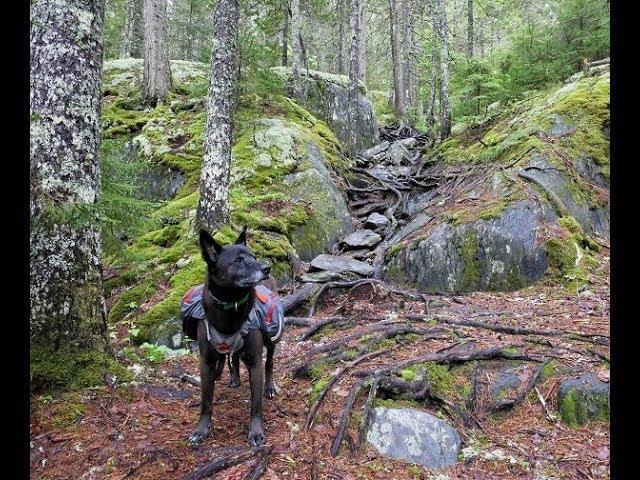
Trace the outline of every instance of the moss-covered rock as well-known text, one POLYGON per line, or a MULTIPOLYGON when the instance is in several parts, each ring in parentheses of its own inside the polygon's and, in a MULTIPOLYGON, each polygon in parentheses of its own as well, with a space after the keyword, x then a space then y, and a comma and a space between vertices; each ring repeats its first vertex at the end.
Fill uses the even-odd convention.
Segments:
POLYGON ((599 380, 592 374, 586 374, 577 378, 565 380, 558 386, 558 407, 560 419, 564 422, 572 426, 581 426, 592 420, 608 421, 610 417, 610 393, 609 384, 599 380))
POLYGON ((533 94, 521 101, 511 104, 482 123, 468 126, 458 134, 441 143, 425 156, 424 174, 453 179, 449 185, 452 198, 442 198, 429 192, 413 194, 405 203, 406 224, 391 238, 384 273, 389 280, 430 292, 468 292, 478 290, 515 290, 531 284, 547 274, 552 281, 559 280, 573 290, 587 282, 594 259, 591 253, 598 248, 590 236, 609 238, 609 137, 609 76, 603 74, 580 79, 561 88, 533 94), (461 167, 468 183, 474 188, 458 188, 461 167), (573 218, 579 231, 571 231, 561 222, 573 218))

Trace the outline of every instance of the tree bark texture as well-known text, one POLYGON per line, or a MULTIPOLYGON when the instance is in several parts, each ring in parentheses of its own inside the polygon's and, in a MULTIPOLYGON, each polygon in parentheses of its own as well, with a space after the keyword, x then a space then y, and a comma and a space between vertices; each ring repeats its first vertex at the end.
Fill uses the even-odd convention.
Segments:
POLYGON ((474 34, 474 28, 473 5, 473 0, 467 0, 467 58, 473 58, 474 34))
POLYGON ((350 51, 349 85, 348 92, 348 122, 348 148, 351 155, 354 156, 356 152, 358 130, 357 126, 358 100, 358 83, 361 72, 360 58, 363 53, 359 51, 364 45, 358 41, 358 36, 361 35, 362 28, 361 24, 364 0, 352 0, 352 39, 350 51))
POLYGON ((167 0, 144 0, 143 11, 144 37, 143 97, 144 103, 154 106, 165 101, 170 84, 171 78, 167 44, 167 0))
POLYGON ((213 47, 211 59, 211 80, 209 93, 204 148, 204 156, 200 181, 200 198, 197 215, 199 226, 212 233, 227 221, 229 209, 228 203, 229 175, 231 156, 233 117, 235 102, 234 90, 237 79, 237 50, 239 9, 238 0, 218 0, 215 7, 213 33, 213 47))
POLYGON ((297 99, 303 98, 302 85, 300 75, 301 62, 300 31, 300 21, 299 0, 291 0, 291 33, 292 55, 292 64, 293 80, 292 84, 293 90, 293 97, 297 99))
POLYGON ((405 94, 401 53, 400 52, 400 44, 401 40, 398 22, 398 14, 396 0, 389 0, 390 24, 390 39, 392 58, 393 81, 394 87, 394 95, 395 111, 396 117, 402 120, 405 116, 405 111, 406 99, 405 94))
POLYGON ((344 56, 344 50, 346 37, 345 26, 345 21, 347 17, 346 10, 346 0, 337 0, 338 42, 336 47, 337 49, 337 72, 340 74, 345 74, 347 73, 344 56))
POLYGON ((450 135, 451 129, 451 115, 449 95, 449 75, 448 64, 449 56, 448 51, 445 0, 437 0, 438 8, 438 28, 440 40, 440 91, 441 95, 440 108, 440 133, 441 139, 445 139, 450 135))
POLYGON ((289 4, 288 0, 282 0, 283 16, 283 20, 282 43, 282 55, 281 62, 282 66, 288 66, 288 48, 289 26, 289 21, 290 15, 289 8, 289 4))
POLYGON ((121 53, 121 58, 142 58, 143 46, 143 0, 127 0, 124 36, 121 53))
POLYGON ((95 349, 107 352, 106 317, 101 278, 101 236, 94 208, 99 198, 101 176, 99 153, 101 133, 100 116, 105 0, 37 0, 31 4, 30 59, 30 278, 30 335, 32 346, 42 346, 51 350, 66 350, 95 349), (68 214, 85 212, 78 222, 69 222, 68 214))
POLYGON ((354 20, 356 21, 355 40, 357 44, 356 47, 356 71, 357 79, 363 82, 365 81, 366 66, 365 55, 366 42, 365 37, 365 21, 364 12, 365 0, 359 0, 357 1, 353 0, 357 5, 357 9, 354 7, 354 20))

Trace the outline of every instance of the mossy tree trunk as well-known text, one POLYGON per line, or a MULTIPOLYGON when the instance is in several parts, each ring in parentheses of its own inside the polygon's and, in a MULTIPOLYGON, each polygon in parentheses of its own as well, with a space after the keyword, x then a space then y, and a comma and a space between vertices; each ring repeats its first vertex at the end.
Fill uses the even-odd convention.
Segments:
POLYGON ((143 0, 127 0, 124 36, 121 53, 121 58, 142 58, 143 36, 143 0))
POLYGON ((435 11, 435 2, 438 0, 432 0, 432 24, 434 43, 432 46, 431 59, 431 67, 429 85, 429 96, 425 112, 426 116, 426 123, 427 131, 430 132, 433 130, 435 122, 435 107, 436 99, 437 75, 439 67, 437 55, 438 23, 438 17, 435 11))
POLYGON ((283 18, 282 43, 281 66, 288 66, 288 48, 289 26, 290 11, 289 8, 289 0, 282 0, 283 18))
POLYGON ((143 0, 144 50, 143 85, 143 102, 151 106, 155 106, 164 102, 170 86, 170 68, 167 45, 167 0, 143 0))
POLYGON ((448 64, 449 58, 447 38, 447 29, 445 5, 445 0, 437 0, 438 24, 438 31, 440 42, 440 135, 441 139, 447 138, 451 132, 451 113, 449 95, 449 73, 448 64))
POLYGON ((99 197, 101 176, 99 153, 101 131, 100 113, 105 1, 61 0, 55 2, 36 0, 31 7, 30 58, 30 215, 30 335, 32 352, 36 350, 77 352, 89 350, 109 352, 106 334, 106 318, 101 277, 101 235, 94 209, 99 197))
POLYGON ((468 0, 467 3, 467 58, 473 58, 474 36, 474 27, 473 4, 473 0, 468 0))
POLYGON ((229 175, 231 156, 233 117, 235 103, 234 90, 237 79, 237 51, 239 8, 238 0, 218 0, 214 12, 213 37, 213 47, 211 59, 211 80, 208 101, 208 106, 204 145, 204 156, 200 181, 200 199, 198 209, 198 222, 200 226, 212 232, 228 220, 228 209, 229 175))
POLYGON ((338 33, 336 49, 337 49, 337 74, 346 74, 346 68, 344 56, 345 40, 346 34, 345 21, 347 17, 346 12, 346 6, 345 4, 347 0, 337 0, 336 9, 338 28, 338 33))
POLYGON ((302 58, 300 42, 300 21, 299 0, 291 0, 291 23, 290 21, 291 33, 292 56, 291 60, 292 64, 293 80, 292 84, 293 90, 293 97, 300 100, 303 96, 300 72, 302 58))

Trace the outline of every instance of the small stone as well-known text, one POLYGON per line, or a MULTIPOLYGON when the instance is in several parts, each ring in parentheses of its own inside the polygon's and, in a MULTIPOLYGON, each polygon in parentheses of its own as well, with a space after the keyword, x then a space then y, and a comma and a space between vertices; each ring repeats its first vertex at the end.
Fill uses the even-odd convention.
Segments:
POLYGON ((191 262, 191 257, 186 257, 188 258, 183 258, 179 259, 176 263, 176 267, 179 268, 181 268, 185 266, 191 262))
POLYGON ((376 212, 374 212, 369 215, 365 221, 365 228, 373 230, 377 230, 387 226, 390 222, 388 218, 376 212))
POLYGON ((348 272, 352 272, 365 277, 371 277, 374 273, 374 268, 369 264, 344 256, 340 256, 325 254, 320 254, 311 261, 310 267, 313 269, 330 271, 339 273, 348 272))
POLYGON ((379 243, 383 239, 380 235, 369 229, 359 229, 350 234, 343 238, 344 239, 340 242, 350 248, 373 247, 379 243))

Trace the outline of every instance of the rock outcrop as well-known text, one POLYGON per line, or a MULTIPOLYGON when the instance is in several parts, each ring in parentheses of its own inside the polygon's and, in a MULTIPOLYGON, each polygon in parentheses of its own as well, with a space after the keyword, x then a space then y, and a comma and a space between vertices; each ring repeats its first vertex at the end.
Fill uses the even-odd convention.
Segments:
MULTIPOLYGON (((300 74, 304 98, 299 102, 311 113, 325 122, 341 142, 346 144, 347 140, 348 76, 310 70, 301 69, 300 74)), ((357 100, 358 108, 356 114, 357 150, 368 148, 377 143, 378 139, 377 126, 373 108, 366 96, 366 86, 360 81, 357 100)), ((271 69, 289 86, 292 78, 292 70, 287 67, 275 67, 271 69)))

